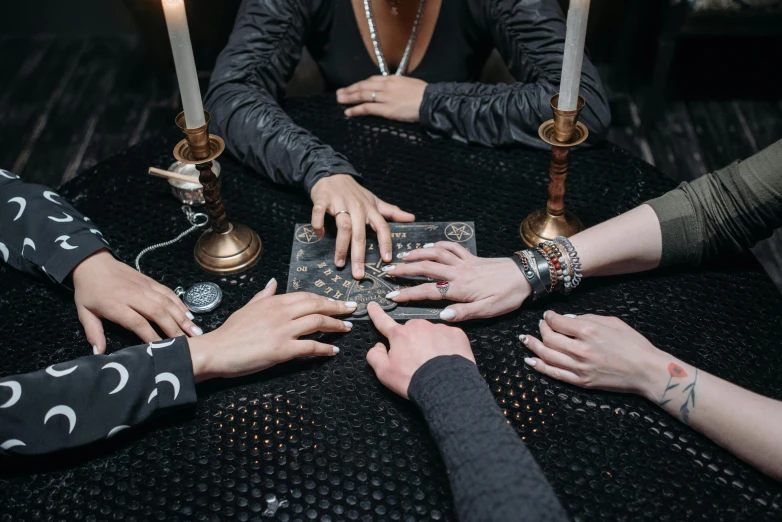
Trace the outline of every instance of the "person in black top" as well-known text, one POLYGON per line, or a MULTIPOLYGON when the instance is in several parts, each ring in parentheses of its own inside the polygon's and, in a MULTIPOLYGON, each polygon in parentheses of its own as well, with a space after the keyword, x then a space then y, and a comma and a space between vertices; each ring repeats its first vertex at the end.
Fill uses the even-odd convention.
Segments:
MULTIPOLYGON (((552 116, 549 102, 559 85, 566 28, 564 18, 556 0, 519 1, 513 0, 243 0, 230 41, 218 59, 205 100, 216 132, 225 138, 229 151, 246 165, 279 183, 296 184, 307 190, 313 201, 312 226, 322 232, 326 213, 334 215, 339 229, 334 263, 343 267, 350 247, 354 278, 362 278, 367 223, 377 232, 382 259, 388 263, 392 258, 392 245, 387 220, 412 221, 414 216, 380 200, 356 181, 361 177, 345 157, 291 121, 280 106, 286 82, 292 75, 306 45, 330 89, 337 89, 337 100, 348 106, 347 117, 370 115, 419 123, 430 131, 466 142, 489 146, 511 145, 546 146, 537 136, 538 125, 552 116), (476 82, 492 48, 497 49, 517 82, 509 85, 487 85, 476 82), (382 76, 379 63, 393 75, 402 61, 402 75, 382 76), (419 18, 417 37, 411 29, 419 18), (368 27, 374 21, 376 40, 368 27)), ((608 103, 596 69, 585 56, 582 73, 581 94, 587 100, 581 119, 589 128, 593 141, 604 137, 610 122, 608 103)))
POLYGON ((443 458, 447 470, 458 518, 462 521, 528 521, 543 522, 568 520, 566 513, 538 465, 503 414, 476 365, 467 336, 460 329, 416 319, 399 326, 378 304, 371 303, 367 310, 377 329, 390 341, 390 351, 380 342, 368 351, 367 360, 383 384, 396 393, 413 401, 421 410, 443 458))

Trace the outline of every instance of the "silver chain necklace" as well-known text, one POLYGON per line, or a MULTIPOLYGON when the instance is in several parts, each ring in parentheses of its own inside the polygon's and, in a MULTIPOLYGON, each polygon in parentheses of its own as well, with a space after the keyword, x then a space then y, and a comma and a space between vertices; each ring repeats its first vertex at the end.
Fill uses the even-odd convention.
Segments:
MULTIPOLYGON (((368 24, 371 39, 373 46, 374 52, 378 62, 378 66, 383 76, 388 76, 390 73, 380 44, 375 21, 371 5, 371 0, 363 0, 364 4, 364 8, 368 24)), ((400 76, 405 74, 419 30, 420 24, 424 11, 426 0, 420 0, 418 9, 409 40, 406 47, 398 68, 394 74, 400 76)))

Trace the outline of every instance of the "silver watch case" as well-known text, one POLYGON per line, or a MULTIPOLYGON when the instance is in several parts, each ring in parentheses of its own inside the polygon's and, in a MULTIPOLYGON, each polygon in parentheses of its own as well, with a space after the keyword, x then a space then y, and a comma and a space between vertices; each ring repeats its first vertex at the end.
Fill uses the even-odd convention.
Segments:
POLYGON ((207 313, 212 311, 218 307, 222 301, 223 295, 221 288, 217 284, 206 282, 201 282, 193 285, 186 290, 180 286, 175 289, 175 293, 179 296, 190 311, 194 313, 207 313))

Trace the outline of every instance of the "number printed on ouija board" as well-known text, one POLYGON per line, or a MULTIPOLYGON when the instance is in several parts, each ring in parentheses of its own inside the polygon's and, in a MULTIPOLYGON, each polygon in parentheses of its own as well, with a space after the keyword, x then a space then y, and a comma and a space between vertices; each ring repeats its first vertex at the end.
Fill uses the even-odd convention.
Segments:
POLYGON ((423 302, 400 305, 384 297, 389 293, 400 288, 430 282, 425 278, 394 278, 392 274, 381 270, 384 265, 404 262, 395 257, 398 253, 421 248, 426 244, 441 241, 456 241, 476 255, 475 231, 473 222, 436 222, 432 223, 389 223, 393 244, 393 263, 384 263, 380 258, 376 238, 368 236, 367 241, 364 278, 356 281, 352 276, 350 260, 341 270, 333 264, 333 255, 335 248, 335 236, 329 232, 320 239, 314 232, 310 224, 297 224, 294 234, 287 292, 305 291, 344 301, 356 301, 358 306, 353 318, 359 320, 366 317, 366 306, 374 300, 396 319, 403 320, 417 318, 438 319, 440 311, 446 302, 423 302))

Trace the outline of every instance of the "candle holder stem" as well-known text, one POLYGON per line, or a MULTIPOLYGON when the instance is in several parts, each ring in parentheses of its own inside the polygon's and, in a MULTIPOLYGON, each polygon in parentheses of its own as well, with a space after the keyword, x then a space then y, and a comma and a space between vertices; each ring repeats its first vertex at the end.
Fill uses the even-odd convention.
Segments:
POLYGON ((551 98, 551 106, 554 113, 554 119, 543 123, 539 130, 540 137, 552 146, 552 154, 549 170, 548 200, 545 208, 534 211, 523 220, 520 226, 520 234, 523 241, 528 247, 534 247, 546 240, 552 240, 558 236, 569 237, 584 229, 582 222, 576 215, 566 209, 564 198, 566 193, 566 181, 569 169, 569 152, 571 148, 585 141, 588 136, 588 131, 585 125, 576 120, 585 103, 584 99, 579 96, 577 109, 572 111, 562 111, 557 108, 558 94, 551 98))
POLYGON ((217 178, 212 170, 212 161, 196 165, 196 168, 199 172, 199 181, 202 185, 206 209, 211 219, 211 229, 218 233, 223 233, 227 231, 229 226, 225 209, 222 200, 219 188, 217 184, 217 178))
POLYGON ((196 262, 205 270, 212 273, 226 275, 240 273, 252 267, 259 260, 262 250, 262 243, 257 233, 244 225, 228 221, 216 177, 212 170, 212 161, 221 155, 226 145, 220 137, 209 134, 208 129, 210 118, 208 112, 205 112, 205 124, 195 129, 187 129, 184 113, 180 113, 176 120, 177 124, 187 137, 178 143, 174 150, 174 155, 181 163, 194 164, 199 172, 199 180, 203 188, 206 209, 211 219, 210 229, 203 232, 197 241, 194 251, 196 262))

